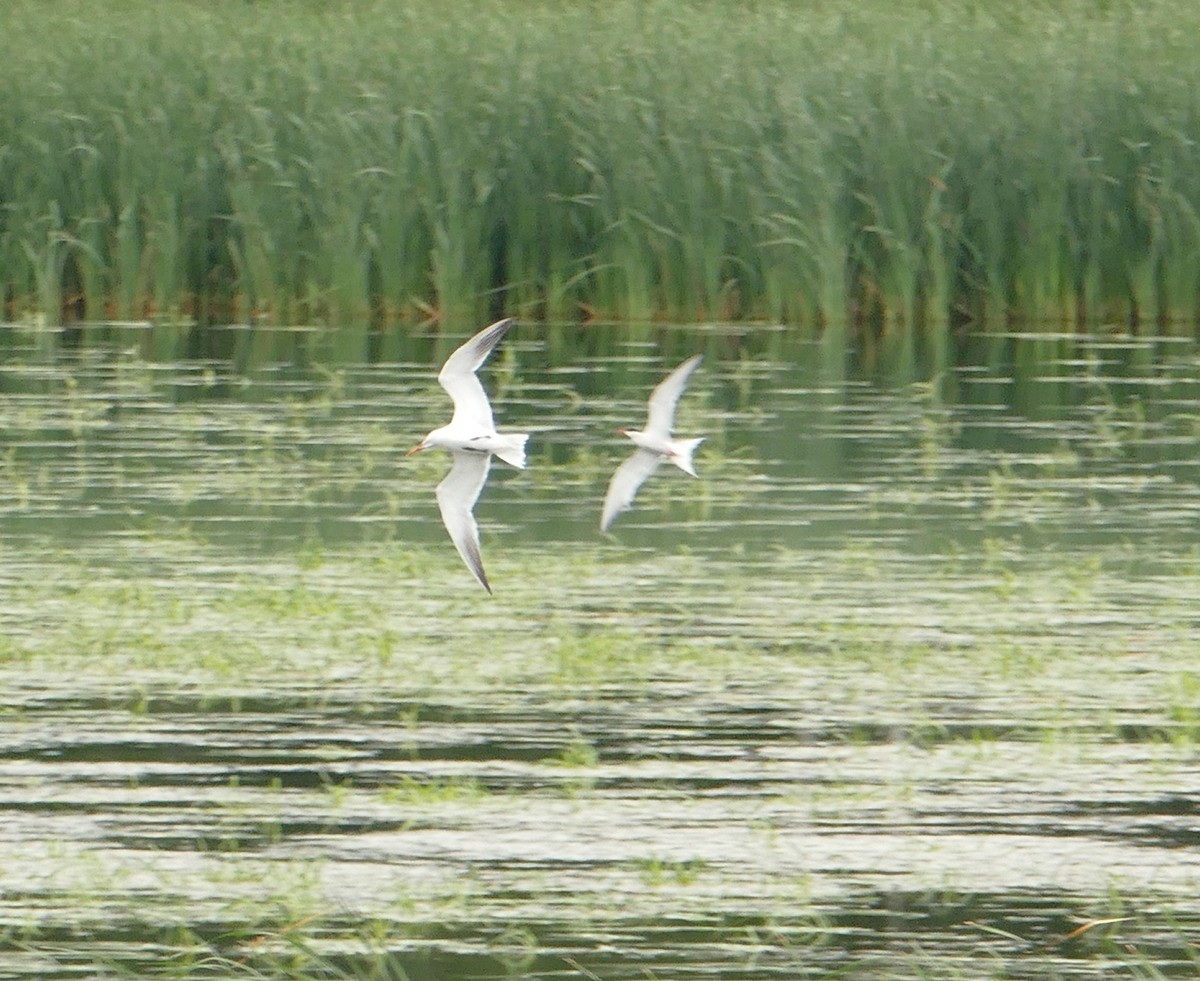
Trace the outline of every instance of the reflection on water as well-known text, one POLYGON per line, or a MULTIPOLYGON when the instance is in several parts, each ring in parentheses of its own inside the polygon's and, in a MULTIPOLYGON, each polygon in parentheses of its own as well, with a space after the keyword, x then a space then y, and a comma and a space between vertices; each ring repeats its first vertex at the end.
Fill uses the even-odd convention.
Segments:
POLYGON ((535 433, 528 472, 496 470, 478 509, 495 598, 478 591, 445 538, 431 493, 447 461, 401 454, 446 413, 430 339, 385 352, 387 363, 308 367, 267 359, 155 363, 134 343, 65 354, 18 352, 0 369, 0 685, 0 949, 5 976, 63 978, 108 968, 186 976, 280 976, 285 958, 307 958, 308 976, 367 976, 380 957, 406 978, 515 977, 1095 976, 1098 969, 1195 977, 1186 942, 1198 922, 1194 793, 1200 773, 1200 670, 1195 603, 1200 577, 1198 360, 1184 342, 1039 336, 990 339, 986 366, 924 381, 842 381, 814 365, 814 348, 775 331, 743 336, 666 331, 624 346, 610 337, 582 356, 564 355, 558 339, 525 325, 486 377, 502 425, 535 433), (709 355, 680 408, 680 429, 707 434, 696 481, 664 471, 608 537, 595 532, 606 479, 626 450, 614 427, 638 422, 661 370, 697 349, 709 355))

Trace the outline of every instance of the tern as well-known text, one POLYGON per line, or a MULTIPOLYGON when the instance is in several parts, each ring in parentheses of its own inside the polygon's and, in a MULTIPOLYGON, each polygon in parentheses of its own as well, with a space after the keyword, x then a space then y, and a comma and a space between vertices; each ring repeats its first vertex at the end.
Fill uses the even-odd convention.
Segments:
POLYGON ((615 472, 609 484, 602 510, 601 531, 606 532, 619 514, 630 507, 640 487, 665 458, 693 477, 697 476, 692 461, 693 452, 704 441, 704 437, 675 440, 672 435, 676 406, 690 376, 702 361, 702 355, 696 355, 681 364, 657 385, 650 396, 647 421, 643 430, 619 429, 619 433, 630 439, 638 448, 615 472))
POLYGON ((405 455, 433 448, 442 448, 451 452, 454 464, 435 491, 444 525, 464 562, 486 590, 492 592, 482 562, 478 527, 472 511, 487 479, 493 454, 519 470, 525 467, 527 433, 496 433, 490 403, 476 373, 516 320, 509 318, 497 322, 479 332, 454 351, 444 363, 437 380, 454 401, 454 413, 449 424, 432 431, 405 455))

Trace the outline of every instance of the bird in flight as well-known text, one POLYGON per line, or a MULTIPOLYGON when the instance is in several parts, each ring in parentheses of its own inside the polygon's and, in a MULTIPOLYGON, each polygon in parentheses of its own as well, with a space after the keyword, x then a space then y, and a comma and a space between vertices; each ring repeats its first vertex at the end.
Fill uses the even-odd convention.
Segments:
POLYGON ((705 437, 675 440, 672 436, 676 406, 690 376, 702 361, 702 355, 696 355, 681 364, 657 385, 650 396, 647 421, 643 430, 621 429, 617 431, 630 439, 638 448, 615 472, 609 484, 602 510, 601 531, 607 531, 620 513, 630 507, 639 489, 665 458, 693 477, 697 476, 692 461, 693 452, 703 441, 705 437))
POLYGON ((479 332, 454 351, 442 367, 437 379, 454 401, 454 413, 449 424, 432 431, 405 455, 432 448, 442 448, 451 452, 454 464, 435 491, 444 525, 464 562, 487 591, 492 591, 483 566, 478 527, 472 511, 488 477, 492 454, 517 468, 525 468, 525 445, 529 434, 519 433, 497 434, 489 401, 476 372, 515 322, 513 317, 497 322, 479 332))

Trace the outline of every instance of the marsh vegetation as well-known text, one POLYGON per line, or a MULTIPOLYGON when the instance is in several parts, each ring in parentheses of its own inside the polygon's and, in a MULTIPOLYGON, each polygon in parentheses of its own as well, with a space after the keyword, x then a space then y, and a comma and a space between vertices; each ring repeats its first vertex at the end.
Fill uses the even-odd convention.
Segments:
POLYGON ((1194 152, 1200 104, 1193 67, 1200 8, 1186 0, 947 4, 621 1, 601 4, 496 1, 464 3, 110 2, 8 3, 0 53, 0 298, 7 319, 335 324, 363 354, 371 331, 438 316, 475 322, 496 311, 547 319, 767 320, 903 339, 899 355, 945 362, 955 325, 1137 325, 1195 331, 1200 247, 1200 157, 1194 152))

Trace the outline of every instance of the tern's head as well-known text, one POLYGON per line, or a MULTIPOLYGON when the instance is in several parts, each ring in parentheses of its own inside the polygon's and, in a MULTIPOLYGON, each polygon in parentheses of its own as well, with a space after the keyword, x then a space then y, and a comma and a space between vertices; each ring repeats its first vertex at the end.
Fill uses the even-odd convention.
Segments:
POLYGON ((435 430, 427 435, 422 441, 407 451, 406 456, 411 456, 417 453, 434 447, 439 445, 437 437, 439 431, 435 430))
POLYGON ((446 430, 451 427, 446 426, 432 431, 419 443, 407 452, 405 456, 410 456, 424 450, 441 447, 452 448, 454 444, 447 441, 446 430))

